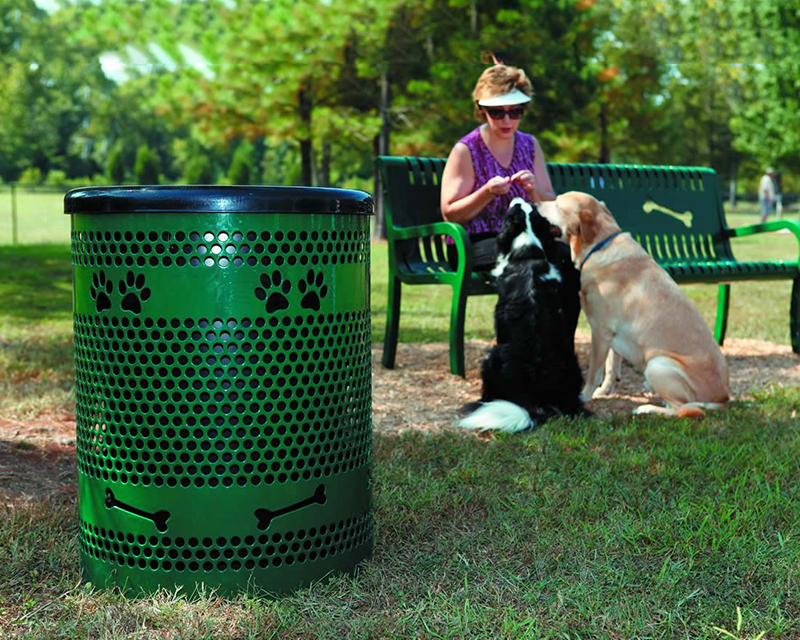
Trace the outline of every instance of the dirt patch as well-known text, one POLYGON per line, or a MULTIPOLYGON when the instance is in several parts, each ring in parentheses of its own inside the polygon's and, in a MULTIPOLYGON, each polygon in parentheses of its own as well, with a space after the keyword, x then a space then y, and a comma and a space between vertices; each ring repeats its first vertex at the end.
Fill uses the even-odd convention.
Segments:
MULTIPOLYGON (((454 428, 458 408, 480 396, 479 368, 486 350, 491 344, 487 341, 469 341, 465 348, 467 380, 450 374, 448 347, 445 343, 421 344, 399 344, 395 370, 384 369, 380 363, 382 352, 379 344, 373 350, 373 423, 375 432, 396 433, 412 430, 432 433, 454 428)), ((68 415, 45 416, 29 421, 0 417, 0 505, 57 493, 72 494, 75 490, 75 417, 68 415)), ((723 350, 728 360, 732 394, 735 399, 749 398, 755 391, 774 385, 783 386, 800 386, 800 357, 792 353, 790 347, 754 340, 728 339, 723 350)), ((624 364, 622 383, 613 397, 592 400, 591 408, 598 417, 629 413, 638 405, 656 401, 652 395, 644 391, 642 375, 624 364)), ((586 370, 590 336, 580 331, 576 336, 576 348, 582 368, 586 370)))
MULTIPOLYGON (((380 363, 381 351, 377 348, 373 353, 373 418, 376 431, 397 432, 412 430, 431 432, 452 428, 460 406, 479 397, 481 388, 479 369, 483 356, 492 343, 486 341, 468 341, 465 348, 466 380, 449 374, 448 344, 399 344, 395 370, 385 370, 380 363)), ((756 340, 727 339, 723 350, 729 365, 731 394, 736 399, 748 398, 756 391, 773 385, 784 386, 800 386, 800 357, 792 352, 790 347, 756 340)), ((590 407, 598 417, 630 412, 638 405, 659 401, 645 390, 643 376, 623 362, 623 379, 614 396, 594 399, 590 407)), ((589 349, 589 335, 579 331, 576 335, 576 349, 582 369, 586 372, 589 349)))

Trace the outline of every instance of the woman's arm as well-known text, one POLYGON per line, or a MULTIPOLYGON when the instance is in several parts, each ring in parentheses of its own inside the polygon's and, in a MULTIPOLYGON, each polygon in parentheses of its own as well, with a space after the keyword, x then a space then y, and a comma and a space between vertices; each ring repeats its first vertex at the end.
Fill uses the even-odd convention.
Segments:
POLYGON ((534 166, 534 172, 536 179, 534 186, 535 193, 532 198, 534 201, 549 200, 553 200, 557 197, 552 185, 551 180, 547 171, 545 157, 536 137, 533 138, 535 151, 534 166))
POLYGON ((471 155, 467 145, 458 142, 453 148, 443 171, 441 189, 441 209, 444 220, 463 224, 478 216, 483 209, 498 195, 508 192, 511 186, 511 178, 494 177, 478 189, 473 192, 475 178, 471 155))
POLYGON ((533 138, 535 152, 533 171, 525 169, 519 171, 512 176, 512 181, 520 184, 525 191, 529 201, 534 202, 538 202, 548 200, 554 200, 556 196, 547 170, 543 152, 540 147, 537 140, 533 138))

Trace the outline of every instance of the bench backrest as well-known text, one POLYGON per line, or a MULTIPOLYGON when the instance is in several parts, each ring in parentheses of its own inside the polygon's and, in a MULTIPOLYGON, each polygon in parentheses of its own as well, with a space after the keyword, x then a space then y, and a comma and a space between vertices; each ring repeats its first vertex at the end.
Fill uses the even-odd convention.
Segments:
MULTIPOLYGON (((719 184, 716 173, 709 168, 636 165, 609 165, 566 163, 547 163, 548 171, 556 193, 574 190, 586 192, 605 202, 622 229, 630 232, 655 259, 662 263, 713 261, 731 258, 730 243, 723 232, 726 228, 719 184)), ((381 172, 387 228, 414 226, 442 221, 439 191, 445 158, 433 158, 380 156, 377 160, 381 172)), ((417 252, 413 243, 409 243, 407 250, 417 252)))

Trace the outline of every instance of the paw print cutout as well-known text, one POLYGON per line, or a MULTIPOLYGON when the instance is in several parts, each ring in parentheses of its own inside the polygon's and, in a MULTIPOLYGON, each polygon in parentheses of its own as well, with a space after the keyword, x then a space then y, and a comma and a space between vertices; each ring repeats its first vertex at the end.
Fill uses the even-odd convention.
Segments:
POLYGON ((113 283, 106 276, 102 270, 98 273, 93 273, 92 278, 92 284, 90 287, 90 297, 95 300, 96 310, 99 313, 112 307, 110 297, 113 291, 113 283))
POLYGON ((255 289, 255 295, 260 300, 266 300, 266 312, 272 313, 289 308, 289 302, 286 296, 291 291, 291 282, 283 279, 282 274, 278 271, 274 271, 271 278, 266 274, 260 275, 260 281, 262 286, 255 289))
POLYGON ((328 290, 327 285, 323 285, 323 275, 321 272, 315 275, 313 270, 309 270, 306 278, 301 280, 298 285, 301 294, 305 294, 301 301, 301 308, 319 311, 320 307, 320 298, 325 298, 328 290))
POLYGON ((126 276, 125 280, 120 281, 118 286, 120 294, 124 296, 121 305, 121 309, 137 314, 141 313, 142 309, 142 303, 149 299, 151 295, 151 290, 144 286, 145 282, 144 274, 140 274, 136 277, 133 272, 129 271, 126 276))

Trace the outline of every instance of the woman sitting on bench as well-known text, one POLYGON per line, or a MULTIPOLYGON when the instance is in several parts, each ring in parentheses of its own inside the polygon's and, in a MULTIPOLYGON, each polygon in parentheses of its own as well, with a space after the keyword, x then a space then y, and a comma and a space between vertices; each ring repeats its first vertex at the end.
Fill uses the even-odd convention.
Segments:
MULTIPOLYGON (((519 68, 496 63, 482 72, 473 92, 476 119, 483 123, 456 143, 449 156, 442 175, 441 194, 441 208, 444 220, 462 224, 469 234, 473 249, 473 271, 490 270, 495 266, 497 254, 495 238, 500 229, 510 202, 517 196, 531 202, 555 199, 555 194, 546 168, 544 155, 536 138, 518 130, 520 119, 531 99, 532 87, 525 73, 519 68)), ((573 330, 581 308, 578 296, 580 275, 573 266, 568 245, 560 242, 558 255, 548 255, 548 260, 558 265, 564 279, 564 308, 573 330)), ((452 240, 448 238, 448 259, 453 269, 457 268, 457 254, 452 240)))

